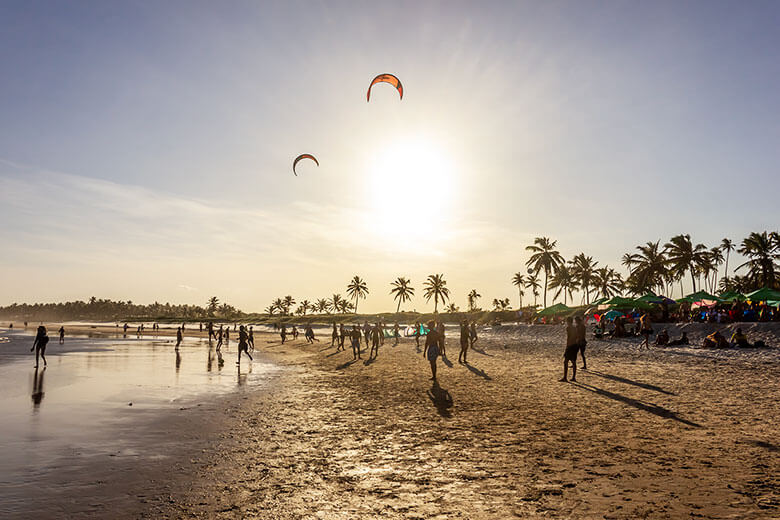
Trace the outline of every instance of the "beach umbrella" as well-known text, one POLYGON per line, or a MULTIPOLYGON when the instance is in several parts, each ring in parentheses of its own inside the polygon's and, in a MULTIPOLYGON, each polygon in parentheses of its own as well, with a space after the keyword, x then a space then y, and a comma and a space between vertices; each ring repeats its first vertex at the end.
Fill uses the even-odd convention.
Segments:
POLYGON ((603 297, 601 298, 596 300, 590 303, 590 305, 596 306, 601 305, 608 301, 609 299, 610 298, 603 297))
POLYGON ((677 301, 694 302, 698 302, 703 300, 714 301, 721 301, 719 297, 713 295, 705 291, 701 290, 686 296, 677 301))
POLYGON ((746 299, 753 301, 769 301, 767 300, 775 301, 780 300, 780 291, 774 290, 767 287, 763 288, 745 295, 746 299))
POLYGON ((623 313, 616 310, 610 310, 603 315, 602 318, 605 318, 609 320, 614 320, 615 318, 623 315, 623 313))
POLYGON ((744 301, 746 299, 744 295, 736 291, 727 291, 719 296, 720 300, 725 302, 744 301))
POLYGON ((629 307, 633 306, 634 300, 629 298, 625 298, 620 296, 616 296, 602 303, 611 306, 618 306, 629 307))
POLYGON ((766 302, 768 306, 776 307, 780 309, 780 300, 776 301, 771 301, 771 300, 766 302))
POLYGON ((664 302, 665 298, 662 296, 658 296, 651 292, 650 292, 636 299, 636 301, 641 301, 647 303, 654 303, 659 304, 664 302))
POLYGON ((557 303, 538 312, 537 311, 537 316, 552 316, 571 312, 575 310, 561 303, 557 303))

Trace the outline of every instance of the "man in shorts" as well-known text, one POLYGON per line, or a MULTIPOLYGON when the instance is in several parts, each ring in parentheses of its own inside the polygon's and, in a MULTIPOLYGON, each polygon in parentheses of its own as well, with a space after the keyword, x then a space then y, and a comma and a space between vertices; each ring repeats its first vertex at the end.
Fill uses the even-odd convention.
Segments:
POLYGON ((425 346, 423 352, 423 357, 426 357, 430 363, 432 375, 431 380, 436 381, 436 377, 437 367, 436 363, 439 355, 440 336, 436 329, 436 325, 434 321, 428 323, 429 332, 426 337, 425 346))
POLYGON ((238 355, 237 365, 240 365, 241 356, 242 352, 248 356, 250 360, 254 360, 248 350, 248 343, 249 335, 242 324, 239 329, 238 355))
POLYGON ((586 338, 586 329, 583 318, 578 315, 575 319, 575 326, 577 337, 577 342, 580 354, 582 358, 583 365, 582 369, 587 371, 587 365, 585 355, 585 351, 587 343, 586 338))
POLYGON ((566 320, 566 334, 567 338, 566 343, 566 347, 564 355, 564 373, 561 382, 566 382, 568 373, 568 363, 571 362, 572 366, 572 376, 571 381, 576 382, 576 363, 577 355, 579 352, 579 345, 577 341, 577 335, 576 328, 574 327, 572 318, 568 317, 566 320))

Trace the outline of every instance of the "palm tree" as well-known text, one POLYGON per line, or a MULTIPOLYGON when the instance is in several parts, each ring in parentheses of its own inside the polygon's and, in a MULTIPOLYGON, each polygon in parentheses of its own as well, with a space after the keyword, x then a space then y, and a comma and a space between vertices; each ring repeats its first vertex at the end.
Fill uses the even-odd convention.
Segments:
POLYGON ((640 252, 635 255, 635 260, 633 269, 630 273, 626 283, 627 288, 634 294, 642 294, 657 288, 663 289, 665 280, 667 275, 667 260, 663 251, 660 250, 660 241, 654 242, 648 242, 644 245, 635 247, 640 252))
POLYGON ((369 294, 369 291, 366 284, 360 277, 355 275, 347 287, 347 292, 350 297, 355 300, 355 313, 357 314, 359 299, 365 299, 366 295, 369 294))
POLYGON ((284 314, 287 315, 291 313, 292 306, 296 303, 292 296, 288 295, 284 297, 282 301, 283 309, 284 314))
POLYGON ((621 276, 613 269, 606 266, 595 270, 594 288, 595 287, 597 296, 601 298, 609 298, 618 294, 623 290, 623 282, 621 276))
POLYGON ((749 260, 737 267, 735 271, 747 267, 748 271, 747 277, 759 288, 764 287, 774 288, 780 284, 777 274, 780 269, 774 262, 780 258, 780 245, 774 233, 769 234, 765 231, 761 233, 753 232, 743 240, 738 250, 739 253, 749 258, 749 260))
POLYGON ((692 284, 693 292, 696 292, 696 275, 699 274, 707 263, 706 259, 707 249, 703 244, 698 244, 694 246, 689 235, 684 235, 680 234, 671 238, 669 242, 665 244, 665 254, 672 269, 683 275, 686 271, 690 272, 692 284))
POLYGON ((284 303, 282 299, 281 298, 277 298, 272 302, 272 306, 283 315, 287 313, 285 313, 284 303))
POLYGON ((326 298, 320 298, 315 302, 314 307, 319 314, 325 313, 329 313, 330 308, 330 304, 326 298))
POLYGON ((264 309, 264 312, 269 315, 272 316, 273 316, 276 310, 276 308, 274 305, 270 305, 264 309))
POLYGON ((450 293, 442 274, 434 274, 428 276, 426 281, 424 284, 424 296, 427 303, 433 296, 435 303, 435 307, 434 312, 437 312, 439 300, 445 303, 449 298, 450 293))
POLYGON ((300 304, 297 310, 297 313, 301 315, 305 316, 307 312, 311 307, 311 303, 307 300, 303 300, 300 304))
POLYGON ((523 289, 525 285, 525 277, 521 272, 516 272, 512 279, 512 284, 518 288, 519 300, 519 308, 522 308, 522 298, 524 294, 523 289))
POLYGON ((503 311, 509 308, 510 306, 510 302, 509 298, 504 298, 506 299, 494 299, 492 303, 495 311, 503 311))
POLYGON ((574 279, 583 291, 584 302, 589 305, 590 289, 595 270, 598 262, 594 262, 593 258, 582 253, 580 253, 573 258, 570 262, 570 269, 574 279))
POLYGON ((213 296, 208 300, 207 305, 208 312, 210 316, 214 316, 218 308, 219 304, 219 299, 215 296, 213 296))
POLYGON ((451 314, 456 313, 459 311, 459 307, 454 304, 455 303, 451 303, 445 308, 445 312, 451 314))
POLYGON ((400 276, 397 280, 391 283, 393 287, 390 292, 393 296, 394 299, 398 300, 397 313, 400 311, 400 306, 402 302, 410 301, 411 298, 414 294, 414 288, 410 286, 410 280, 400 276))
POLYGON ((559 289, 554 293, 553 302, 563 293, 564 305, 568 303, 567 296, 572 299, 573 295, 573 291, 577 289, 577 283, 575 278, 570 269, 566 265, 562 265, 553 275, 550 280, 550 289, 559 289))
POLYGON ((476 305, 476 301, 482 296, 474 289, 472 289, 467 296, 467 299, 469 311, 477 310, 476 305))
POLYGON ((337 313, 341 311, 342 311, 342 302, 344 301, 340 294, 333 294, 330 302, 330 306, 333 310, 333 311, 337 313))
POLYGON ((564 259, 555 248, 557 241, 552 241, 546 237, 536 237, 533 244, 526 247, 527 250, 533 253, 525 265, 537 273, 543 270, 545 274, 544 289, 544 306, 546 309, 546 300, 549 275, 557 270, 564 263, 564 259))
POLYGON ((711 292, 715 292, 718 278, 718 268, 724 261, 723 250, 718 246, 710 249, 707 256, 708 263, 706 270, 713 275, 708 280, 708 290, 711 292))
POLYGON ((728 268, 729 258, 730 252, 735 249, 733 242, 728 238, 724 238, 721 242, 720 247, 722 251, 726 253, 725 264, 725 272, 724 276, 728 281, 728 268))
POLYGON ((529 269, 528 277, 526 281, 526 288, 532 289, 532 293, 534 297, 534 307, 537 307, 537 299, 539 295, 540 283, 538 279, 538 275, 529 269))

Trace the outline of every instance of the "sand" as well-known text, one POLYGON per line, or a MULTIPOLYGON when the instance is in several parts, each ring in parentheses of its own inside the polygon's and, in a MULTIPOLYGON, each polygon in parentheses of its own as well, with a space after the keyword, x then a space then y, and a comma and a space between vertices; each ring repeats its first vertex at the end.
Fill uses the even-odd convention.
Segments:
MULTIPOLYGON (((780 395, 780 353, 779 349, 710 351, 688 347, 639 351, 637 340, 602 342, 591 340, 588 348, 589 370, 577 372, 578 383, 558 383, 562 370, 562 329, 550 326, 505 327, 484 335, 469 356, 470 366, 458 365, 456 340, 448 338, 449 365, 439 362, 440 387, 432 387, 428 365, 408 338, 395 347, 388 339, 374 363, 353 362, 350 351, 337 353, 324 342, 308 347, 302 339, 281 346, 276 335, 256 333, 257 348, 288 369, 280 372, 270 390, 253 392, 201 416, 204 434, 187 432, 188 444, 198 452, 157 477, 158 491, 127 514, 149 518, 535 518, 780 518, 780 452, 778 402, 780 395)), ((758 326, 752 331, 777 346, 778 328, 775 324, 758 326)), ((714 326, 688 325, 689 335, 697 340, 714 326)))

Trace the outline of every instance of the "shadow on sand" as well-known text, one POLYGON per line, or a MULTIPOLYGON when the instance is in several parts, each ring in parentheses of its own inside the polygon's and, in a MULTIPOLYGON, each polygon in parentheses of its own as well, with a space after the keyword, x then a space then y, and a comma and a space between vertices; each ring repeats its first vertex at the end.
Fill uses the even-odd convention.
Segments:
POLYGON ((347 368, 358 361, 358 359, 354 359, 349 361, 348 361, 337 366, 336 367, 337 370, 342 370, 347 368))
POLYGON ((468 368, 468 370, 471 372, 489 381, 493 379, 484 371, 484 370, 476 368, 469 363, 467 362, 463 364, 468 368))
POLYGON ((572 384, 577 387, 597 394, 610 399, 627 404, 633 407, 653 414, 663 418, 671 419, 692 427, 701 427, 701 425, 691 421, 679 417, 676 413, 657 405, 643 402, 639 400, 628 397, 587 384, 579 382, 573 382, 572 384))
POLYGON ((451 368, 454 366, 452 362, 444 355, 442 355, 441 358, 443 363, 450 368, 451 368))
POLYGON ((632 380, 630 379, 601 372, 592 370, 588 370, 587 372, 596 376, 615 381, 635 386, 654 391, 668 395, 676 395, 675 393, 667 391, 657 386, 632 380))
POLYGON ((445 389, 441 388, 437 380, 434 380, 431 388, 427 392, 427 394, 436 408, 440 416, 447 418, 451 418, 452 416, 450 409, 453 405, 453 399, 449 392, 445 389))
POLYGON ((470 350, 471 350, 485 356, 491 357, 495 357, 494 355, 486 353, 484 350, 478 349, 474 347, 471 347, 470 350))

